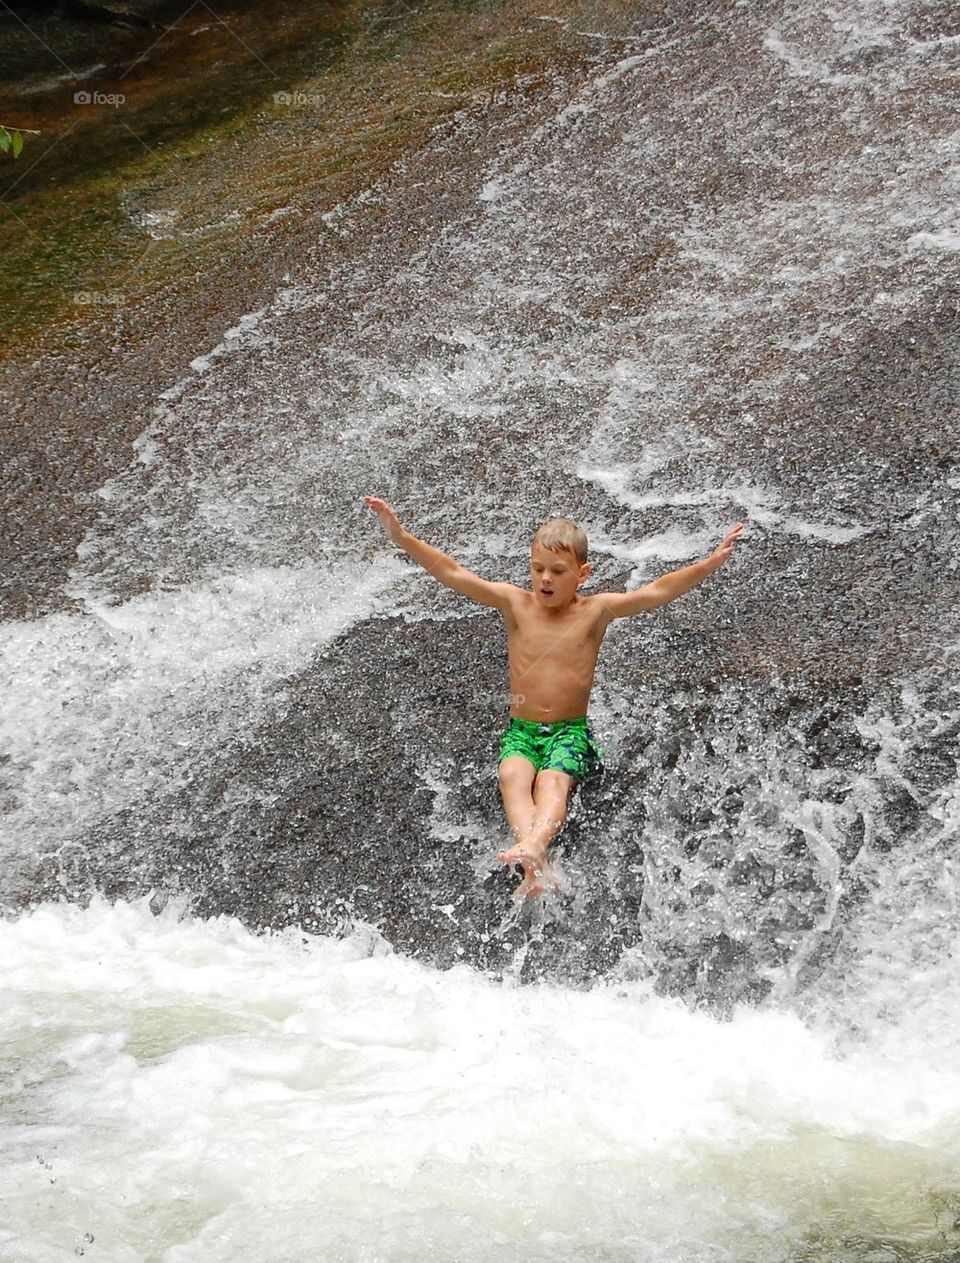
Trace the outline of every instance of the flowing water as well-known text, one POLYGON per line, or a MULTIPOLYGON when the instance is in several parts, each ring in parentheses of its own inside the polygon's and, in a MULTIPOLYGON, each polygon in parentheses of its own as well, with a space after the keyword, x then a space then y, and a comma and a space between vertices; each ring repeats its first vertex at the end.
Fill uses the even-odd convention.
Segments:
POLYGON ((64 612, 3 626, 3 998, 0 1260, 495 1260, 945 1263, 960 1256, 960 1014, 956 647, 958 503, 956 9, 920 0, 826 7, 799 1, 639 10, 632 30, 583 29, 584 55, 463 109, 366 193, 331 212, 271 303, 237 321, 153 401, 127 470, 101 488, 99 520, 79 544, 64 612), (492 765, 508 699, 497 618, 441 589, 384 546, 361 494, 384 494, 412 529, 488 576, 523 582, 531 530, 554 512, 581 520, 591 541, 596 587, 632 585, 706 551, 741 518, 748 537, 726 570, 666 611, 617 626, 605 642, 592 711, 608 766, 579 796, 559 852, 571 891, 563 901, 515 910, 493 854, 505 841, 492 765))
POLYGON ((369 928, 340 939, 253 935, 234 921, 153 916, 145 905, 95 905, 85 910, 46 907, 3 929, 3 949, 15 986, 8 1008, 18 1091, 4 1121, 5 1259, 190 1260, 436 1259, 713 1260, 956 1258, 956 1119, 960 1074, 955 1055, 956 990, 910 1006, 912 1029, 878 1031, 840 1053, 828 1025, 802 1022, 788 1011, 744 1009, 726 1023, 656 994, 646 982, 611 983, 588 990, 503 985, 464 965, 442 973, 396 954, 369 928))

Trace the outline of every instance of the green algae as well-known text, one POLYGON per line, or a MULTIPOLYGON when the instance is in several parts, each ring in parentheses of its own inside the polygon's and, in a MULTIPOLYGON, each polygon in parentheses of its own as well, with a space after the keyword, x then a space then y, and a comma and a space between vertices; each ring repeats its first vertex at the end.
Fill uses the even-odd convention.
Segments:
MULTIPOLYGON (((574 18, 594 19, 595 11, 567 3, 558 7, 569 20, 540 21, 536 5, 501 5, 472 0, 436 0, 417 9, 356 3, 328 9, 311 24, 295 24, 284 31, 285 45, 217 68, 198 86, 190 79, 197 69, 182 52, 167 65, 165 77, 152 68, 130 83, 127 104, 72 120, 22 174, 1 201, 0 238, 6 262, 0 276, 0 329, 13 346, 49 325, 76 318, 83 308, 131 307, 156 287, 185 286, 235 253, 239 259, 269 247, 256 236, 274 214, 325 210, 373 182, 445 115, 477 102, 478 96, 585 54, 584 38, 571 25, 574 18)), ((633 11, 613 5, 602 13, 606 28, 628 29, 633 11)))
MULTIPOLYGON (((899 1232, 878 1231, 877 1225, 851 1222, 857 1216, 838 1206, 833 1214, 807 1230, 783 1263, 953 1263, 960 1255, 960 1191, 928 1189, 925 1193, 917 1190, 911 1196, 904 1191, 903 1205, 899 1209, 899 1232)), ((888 1217, 891 1209, 884 1205, 883 1210, 888 1217)))

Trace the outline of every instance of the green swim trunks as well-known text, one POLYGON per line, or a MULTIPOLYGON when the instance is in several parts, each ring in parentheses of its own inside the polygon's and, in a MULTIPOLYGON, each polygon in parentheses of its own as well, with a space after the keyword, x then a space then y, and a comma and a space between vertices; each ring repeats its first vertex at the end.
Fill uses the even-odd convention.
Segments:
POLYGON ((602 754, 594 738, 586 717, 552 723, 541 723, 512 717, 501 739, 499 762, 511 756, 524 756, 537 770, 558 770, 573 776, 578 782, 584 780, 601 762, 602 754))

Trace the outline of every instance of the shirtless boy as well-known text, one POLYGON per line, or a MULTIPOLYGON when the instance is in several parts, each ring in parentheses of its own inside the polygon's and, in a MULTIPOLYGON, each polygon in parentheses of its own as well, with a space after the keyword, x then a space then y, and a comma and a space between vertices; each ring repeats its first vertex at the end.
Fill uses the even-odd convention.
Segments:
POLYGON ((668 573, 633 591, 581 596, 577 590, 592 572, 587 559, 587 539, 582 529, 566 519, 552 519, 539 528, 533 539, 530 564, 531 589, 483 579, 406 530, 385 500, 367 496, 364 502, 377 513, 389 538, 442 584, 479 603, 500 610, 507 629, 511 721, 500 742, 499 787, 515 844, 496 857, 505 864, 521 864, 525 876, 514 896, 525 899, 559 887, 558 876, 547 860, 547 849, 565 822, 569 791, 593 769, 600 755, 586 717, 600 644, 611 621, 668 604, 712 574, 728 560, 745 527, 736 523, 710 557, 668 573))

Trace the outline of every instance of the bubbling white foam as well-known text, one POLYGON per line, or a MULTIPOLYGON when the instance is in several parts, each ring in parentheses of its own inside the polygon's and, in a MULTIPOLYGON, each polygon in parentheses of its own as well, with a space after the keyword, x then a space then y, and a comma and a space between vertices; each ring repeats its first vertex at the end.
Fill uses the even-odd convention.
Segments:
POLYGON ((86 612, 4 624, 0 631, 0 654, 6 685, 0 720, 0 748, 6 804, 4 858, 30 850, 44 852, 101 815, 137 802, 155 776, 175 781, 184 776, 201 735, 213 744, 246 725, 268 701, 277 681, 304 668, 318 649, 371 613, 382 591, 405 570, 400 560, 388 556, 367 572, 301 567, 264 568, 187 586, 175 592, 150 592, 113 605, 91 599, 86 612))
MULTIPOLYGON (((152 916, 146 906, 96 903, 84 910, 49 905, 0 927, 6 1038, 3 1066, 11 1086, 2 1111, 0 1185, 6 1218, 0 1260, 65 1259, 90 1236, 89 1257, 186 1261, 457 1258, 669 1260, 780 1260, 812 1232, 850 1230, 920 1243, 936 1237, 936 1193, 957 1186, 960 1062, 930 1051, 921 1024, 909 1049, 864 1045, 846 1058, 835 1054, 830 1033, 777 1010, 740 1010, 726 1023, 655 995, 645 983, 603 985, 589 991, 504 985, 464 967, 440 972, 394 954, 373 928, 358 926, 342 939, 252 934, 235 921, 152 916)), ((956 1018, 960 991, 954 973, 950 994, 956 1018)))

